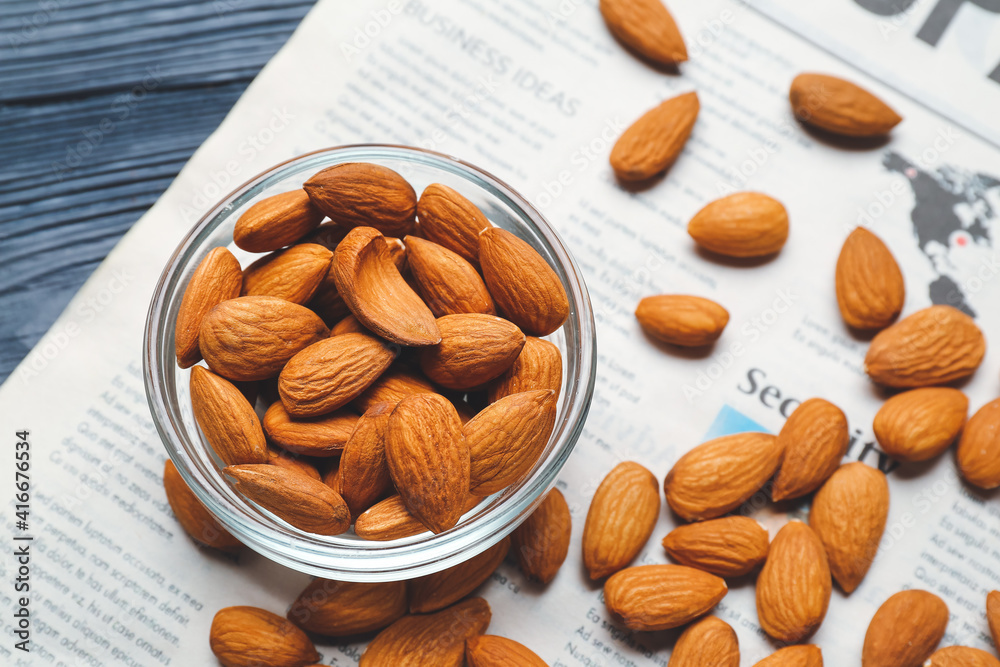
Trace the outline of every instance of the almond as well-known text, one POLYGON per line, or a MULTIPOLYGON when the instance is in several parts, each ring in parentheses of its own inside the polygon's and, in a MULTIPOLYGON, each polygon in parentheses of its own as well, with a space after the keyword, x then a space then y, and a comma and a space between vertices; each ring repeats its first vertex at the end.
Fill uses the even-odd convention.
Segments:
POLYGON ((856 461, 842 466, 830 477, 814 497, 809 516, 809 523, 825 547, 831 572, 834 578, 847 594, 854 591, 864 578, 877 552, 887 520, 889 508, 889 487, 885 476, 881 471, 856 461))
POLYGON ((277 448, 269 448, 269 464, 278 466, 300 474, 304 474, 316 480, 322 481, 322 477, 316 467, 309 461, 296 455, 277 448))
POLYGON ((986 614, 991 635, 996 646, 1000 646, 1000 591, 993 590, 987 595, 986 604, 986 614))
POLYGON ((688 60, 688 55, 683 38, 671 14, 660 0, 600 0, 599 7, 605 22, 611 33, 626 46, 643 57, 661 65, 673 65, 688 60))
POLYGON ((940 455, 957 439, 965 423, 968 410, 968 399, 960 390, 942 387, 917 388, 891 397, 883 405, 874 418, 873 429, 881 449, 894 458, 906 461, 925 461, 940 455))
POLYGON ((466 661, 470 667, 546 667, 546 663, 535 653, 520 643, 510 639, 493 635, 482 635, 466 640, 466 661))
POLYGON ((903 119, 896 112, 876 96, 853 83, 833 76, 814 73, 804 73, 795 77, 790 87, 789 98, 795 117, 805 123, 836 134, 851 137, 871 137, 885 135, 903 119))
POLYGON ((929 657, 944 635, 949 618, 949 611, 946 605, 937 595, 921 590, 907 590, 895 594, 886 600, 875 613, 869 625, 865 636, 862 655, 862 667, 919 667, 929 657))
POLYGON ((778 435, 778 444, 783 452, 783 460, 774 481, 771 495, 773 500, 780 501, 802 497, 820 487, 837 469, 848 448, 850 439, 847 418, 841 409, 824 399, 812 398, 799 405, 788 419, 778 435))
POLYGON ((351 227, 367 226, 372 227, 389 236, 401 237, 411 231, 415 220, 417 199, 414 190, 404 178, 390 168, 368 163, 344 163, 327 168, 317 173, 304 183, 303 187, 314 204, 335 223, 351 227))
POLYGON ((965 480, 974 485, 983 489, 991 489, 1000 487, 1000 398, 981 407, 969 420, 962 434, 957 450, 957 460, 960 471, 965 480))
POLYGON ((901 271, 894 257, 879 237, 859 226, 846 239, 837 262, 835 280, 837 302, 844 321, 851 327, 861 330, 877 330, 888 326, 899 316, 905 301, 905 285, 901 271))
POLYGON ((247 606, 236 606, 220 609, 214 616, 210 630, 210 646, 217 659, 226 667, 302 667, 318 661, 320 657, 312 643, 304 632, 285 619, 266 610, 247 606))
MULTIPOLYGON (((335 272, 332 262, 329 269, 309 304, 310 309, 314 310, 328 324, 336 323, 349 314, 349 309, 337 289, 335 272)), ((403 271, 400 258, 405 258, 405 253, 400 254, 401 242, 397 239, 384 238, 390 258, 399 271, 403 271)), ((355 331, 341 331, 340 333, 354 332, 371 333, 362 325, 358 322, 355 331)), ((349 230, 343 230, 339 240, 346 236, 349 230)), ((335 251, 337 243, 330 247, 335 251)), ((320 245, 328 246, 317 240, 320 245)))
POLYGON ((671 531, 663 540, 663 545, 668 555, 681 564, 701 569, 721 577, 738 577, 750 573, 766 559, 769 548, 769 534, 756 520, 741 516, 732 516, 681 526, 671 531))
POLYGON ((527 335, 524 346, 512 365, 492 383, 488 389, 488 401, 494 402, 505 396, 532 390, 549 389, 554 391, 557 399, 560 393, 562 384, 562 358, 558 347, 550 341, 527 335))
POLYGON ((319 225, 325 215, 311 201, 307 193, 301 189, 265 198, 255 203, 243 213, 237 221, 233 232, 234 244, 245 251, 258 253, 274 251, 297 242, 319 225))
POLYGON ((436 394, 418 394, 404 399, 398 403, 389 420, 385 449, 391 476, 407 509, 434 533, 439 533, 456 525, 462 515, 470 486, 470 455, 458 415, 453 405, 445 398, 436 394))
POLYGON ((215 517, 207 509, 191 490, 183 479, 171 460, 167 459, 164 466, 163 484, 168 502, 178 522, 188 535, 197 542, 226 552, 236 552, 242 547, 242 543, 229 533, 215 517))
POLYGON ((471 493, 486 496, 506 488, 527 474, 543 454, 555 424, 556 416, 556 400, 552 390, 537 390, 511 395, 489 405, 462 427, 471 458, 471 493))
POLYGON ((287 613, 287 618, 305 631, 331 637, 345 637, 381 630, 403 616, 407 609, 407 594, 406 581, 376 583, 344 582, 320 578, 314 578, 292 603, 287 613))
POLYGON ((530 578, 546 584, 553 580, 558 572, 568 553, 571 536, 571 513, 563 495, 557 488, 553 488, 533 512, 512 534, 512 546, 522 572, 530 578))
POLYGON ((358 415, 344 408, 319 417, 307 418, 294 418, 288 414, 282 402, 278 399, 266 411, 263 420, 263 428, 269 441, 289 451, 300 455, 325 457, 336 456, 343 450, 358 421, 358 415))
POLYGON ((819 628, 826 614, 832 591, 831 575, 823 545, 813 530, 807 524, 792 520, 780 529, 771 544, 768 557, 757 580, 756 595, 758 616, 761 627, 767 634, 778 641, 796 643, 810 636, 819 628))
POLYGON ((322 482, 338 494, 341 494, 342 490, 340 471, 340 459, 331 459, 329 466, 321 478, 322 482))
POLYGON ((424 615, 406 615, 384 630, 369 644, 360 660, 360 667, 415 667, 425 665, 439 667, 462 667, 464 663, 466 640, 485 633, 491 619, 491 611, 488 603, 482 598, 471 598, 434 614, 424 615))
POLYGON ((366 328, 352 315, 348 314, 341 320, 334 325, 330 330, 330 337, 351 333, 371 334, 371 332, 366 328))
POLYGON ((1000 667, 1000 660, 983 650, 964 646, 949 646, 935 651, 925 663, 923 667, 1000 667))
POLYGON ((373 505, 391 486, 392 482, 385 454, 385 440, 389 418, 395 406, 388 403, 381 403, 374 406, 357 420, 356 425, 345 446, 340 461, 341 493, 353 516, 357 516, 373 505))
POLYGON ((238 465, 226 467, 222 472, 234 478, 234 487, 240 493, 293 526, 307 532, 322 535, 338 535, 350 528, 350 514, 342 498, 326 484, 305 475, 276 466, 266 465, 238 465))
POLYGON ((504 560, 510 547, 510 539, 504 538, 490 548, 455 566, 409 581, 409 611, 414 614, 434 612, 449 606, 470 594, 488 579, 504 560))
POLYGON ((795 645, 780 649, 768 657, 756 663, 753 667, 823 667, 822 650, 816 645, 795 645))
MULTIPOLYGON (((377 503, 358 516, 355 525, 355 533, 364 539, 375 541, 388 541, 413 536, 430 530, 421 521, 409 512, 401 497, 397 494, 377 503)), ((465 500, 463 508, 463 514, 472 510, 483 500, 481 497, 468 495, 465 500)))
POLYGON ((682 295, 659 295, 643 298, 638 304, 635 315, 644 331, 657 340, 669 344, 687 347, 695 347, 708 345, 716 341, 721 335, 729 320, 729 312, 713 301, 701 297, 682 295))
POLYGON ((214 307, 203 319, 199 334, 199 347, 209 366, 214 372, 233 380, 262 380, 277 375, 288 360, 301 350, 328 335, 328 329, 321 319, 306 307, 273 297, 263 296, 246 296, 225 301, 214 307))
POLYGON ((789 232, 789 218, 784 206, 774 198, 758 192, 738 192, 713 201, 700 210, 688 223, 688 234, 703 248, 723 256, 739 258, 762 257, 778 253, 786 242, 789 232))
POLYGON ((420 365, 427 378, 443 387, 462 390, 476 387, 496 378, 510 367, 521 351, 526 338, 519 328, 507 320, 491 315, 469 313, 444 316, 436 321, 441 337, 440 343, 422 349, 420 353, 420 365))
POLYGON ((300 304, 307 304, 323 282, 329 269, 333 254, 322 245, 305 243, 272 253, 253 262, 244 272, 242 295, 271 296, 300 304))
POLYGON ((202 354, 199 349, 199 330, 203 319, 210 310, 223 301, 239 296, 243 278, 238 260, 226 248, 218 247, 210 251, 201 261, 189 280, 177 313, 175 328, 175 351, 178 363, 181 368, 189 368, 201 360, 202 354))
POLYGON ((875 382, 892 387, 918 387, 942 384, 969 376, 978 368, 985 354, 985 341, 982 333, 972 318, 951 306, 938 305, 920 310, 877 334, 871 343, 865 359, 865 370, 875 382))
POLYGON ((447 315, 465 313, 482 313, 492 315, 496 313, 492 298, 477 270, 472 264, 453 251, 427 240, 411 236, 405 238, 409 267, 418 292, 435 316, 440 317, 447 315))
POLYGON ((611 150, 611 167, 621 181, 645 181, 664 171, 677 160, 690 136, 701 106, 698 100, 698 94, 693 91, 670 98, 646 112, 626 130, 622 134, 611 150))
POLYGON ((491 226, 490 222, 475 205, 452 188, 436 182, 426 187, 420 197, 417 210, 420 223, 420 233, 429 240, 454 252, 474 266, 479 267, 479 233, 491 226))
POLYGON ((265 463, 268 459, 265 437, 258 417, 244 396, 232 383, 200 366, 195 366, 191 370, 189 387, 194 417, 204 436, 218 457, 228 465, 247 463, 265 463))
POLYGON ((687 520, 700 520, 716 518, 737 508, 757 492, 774 473, 782 460, 782 451, 776 437, 766 433, 741 433, 716 438, 694 448, 680 458, 665 478, 664 485, 667 502, 678 515, 687 520), (720 484, 719 480, 725 480, 725 484, 720 484))
POLYGON ((427 394, 436 393, 436 388, 423 377, 404 366, 397 364, 388 370, 354 401, 354 407, 363 413, 379 403, 389 403, 395 406, 399 401, 408 396, 422 393, 427 394))
POLYGON ((317 342, 302 350, 289 360, 279 375, 278 389, 282 402, 289 414, 298 417, 308 417, 324 414, 345 406, 368 388, 394 361, 398 349, 373 336, 364 334, 346 334, 317 342))
POLYGON ((605 602, 609 610, 621 617, 628 628, 641 631, 652 631, 668 629, 683 625, 708 612, 726 595, 728 589, 724 580, 700 570, 678 565, 642 565, 621 570, 608 579, 604 587, 605 602))
POLYGON ((592 580, 601 579, 626 567, 646 545, 659 516, 660 502, 658 483, 654 475, 636 462, 621 462, 602 481, 591 502, 583 532, 583 556, 584 564, 592 580))
POLYGON ((529 244, 506 230, 491 226, 480 234, 480 261, 485 282, 500 313, 527 334, 543 336, 553 333, 565 322, 569 314, 569 302, 561 280, 545 259, 529 244))
POLYGON ((710 616, 694 622, 684 630, 676 642, 669 661, 669 667, 700 667, 704 666, 721 667, 739 667, 740 657, 738 638, 730 625, 718 618, 710 616))
POLYGON ((331 269, 333 273, 338 291, 350 310, 365 327, 387 340, 404 345, 419 346, 436 345, 441 338, 433 315, 421 299, 403 279, 391 258, 383 237, 378 231, 370 227, 358 227, 351 231, 337 247, 331 269))

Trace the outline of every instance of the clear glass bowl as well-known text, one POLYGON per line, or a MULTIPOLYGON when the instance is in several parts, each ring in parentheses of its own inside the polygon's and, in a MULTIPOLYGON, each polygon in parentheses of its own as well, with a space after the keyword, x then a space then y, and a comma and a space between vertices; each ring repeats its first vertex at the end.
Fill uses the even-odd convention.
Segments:
POLYGON ((449 568, 479 553, 506 536, 530 514, 555 481, 582 432, 592 398, 595 378, 596 340, 591 304, 581 272, 555 231, 532 206, 508 186, 486 172, 454 158, 425 150, 389 145, 355 145, 322 150, 287 161, 250 180, 219 203, 199 221, 170 258, 155 289, 147 319, 143 354, 145 387, 154 422, 169 455, 184 479, 205 505, 238 539, 267 558, 299 571, 332 579, 352 581, 384 581, 410 578, 449 568), (435 181, 453 187, 479 207, 494 225, 507 229, 531 244, 553 266, 569 297, 570 315, 564 327, 548 337, 563 353, 564 378, 555 428, 542 458, 523 480, 491 497, 463 517, 457 527, 437 535, 428 533, 387 542, 366 541, 351 533, 329 537, 310 534, 293 527, 238 495, 220 472, 222 467, 193 420, 188 387, 189 371, 177 368, 174 355, 174 324, 185 287, 193 271, 208 252, 217 246, 228 246, 245 265, 248 256, 232 244, 233 227, 240 214, 259 198, 293 190, 321 169, 344 162, 372 162, 394 169, 407 179, 418 193, 435 181))

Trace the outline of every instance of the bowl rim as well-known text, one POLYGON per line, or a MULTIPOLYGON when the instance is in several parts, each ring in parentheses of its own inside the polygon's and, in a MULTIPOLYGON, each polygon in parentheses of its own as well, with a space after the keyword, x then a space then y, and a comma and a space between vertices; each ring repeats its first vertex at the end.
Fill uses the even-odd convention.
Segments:
POLYGON ((595 388, 597 352, 594 316, 583 274, 562 240, 538 210, 501 179, 456 157, 422 148, 389 144, 351 144, 314 150, 285 160, 250 178, 212 206, 187 233, 169 259, 155 287, 146 320, 143 345, 143 380, 154 425, 168 454, 189 487, 216 518, 243 543, 273 561, 302 572, 343 581, 388 581, 425 575, 458 564, 497 543, 516 528, 537 507, 556 480, 582 434, 595 388), (519 238, 528 230, 558 264, 555 268, 570 298, 571 314, 564 326, 567 352, 575 350, 577 373, 562 389, 560 403, 564 405, 544 454, 530 474, 515 485, 516 490, 500 492, 503 501, 482 503, 455 528, 437 535, 428 533, 389 542, 360 541, 354 546, 330 544, 329 539, 290 527, 235 493, 219 471, 209 472, 204 461, 195 460, 190 451, 180 409, 167 401, 178 369, 173 348, 174 319, 169 319, 169 304, 181 298, 187 282, 186 273, 194 269, 194 250, 204 247, 212 232, 234 212, 255 201, 254 189, 304 171, 310 163, 324 158, 334 159, 321 168, 354 161, 402 160, 440 169, 467 180, 507 206, 519 221, 519 238), (268 519, 275 527, 262 525, 261 519, 268 519), (222 487, 210 483, 214 477, 222 487))

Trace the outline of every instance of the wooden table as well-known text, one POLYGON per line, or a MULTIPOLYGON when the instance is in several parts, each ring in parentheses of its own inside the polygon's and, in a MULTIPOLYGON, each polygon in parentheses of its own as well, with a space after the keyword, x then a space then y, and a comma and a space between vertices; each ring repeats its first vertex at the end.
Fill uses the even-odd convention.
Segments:
POLYGON ((252 79, 290 35, 313 3, 307 0, 0 0, 0 380, 5 379, 55 320, 72 296, 130 226, 154 203, 201 142, 215 129, 252 79))

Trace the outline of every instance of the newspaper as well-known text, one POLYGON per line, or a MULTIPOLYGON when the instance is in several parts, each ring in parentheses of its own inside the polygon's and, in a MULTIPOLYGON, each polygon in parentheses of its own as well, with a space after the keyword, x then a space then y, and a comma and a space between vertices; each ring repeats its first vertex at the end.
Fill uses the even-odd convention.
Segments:
MULTIPOLYGON (((151 425, 141 382, 140 345, 146 308, 161 266, 197 217, 225 192, 281 160, 320 147, 359 142, 396 142, 451 153, 497 174, 535 203, 559 231, 585 271, 598 322, 599 362, 597 389, 586 430, 558 482, 573 511, 571 553, 555 581, 545 588, 529 583, 510 561, 481 589, 494 610, 490 632, 520 640, 553 666, 666 665, 677 632, 631 633, 612 618, 580 565, 580 539, 590 497, 606 472, 619 460, 638 460, 661 479, 680 455, 711 436, 743 430, 777 431, 798 402, 817 395, 842 406, 851 421, 852 444, 845 460, 860 460, 888 473, 892 502, 881 550, 863 584, 849 597, 835 590, 826 621, 814 638, 830 664, 858 664, 865 628, 876 608, 889 594, 910 587, 932 590, 947 600, 952 614, 944 644, 991 645, 983 612, 986 591, 1000 587, 1000 509, 995 496, 962 485, 950 455, 922 465, 899 465, 878 450, 870 426, 883 397, 861 371, 866 344, 844 329, 833 294, 833 271, 840 245, 856 224, 872 228, 899 259, 907 284, 906 313, 942 301, 974 313, 988 336, 1000 330, 1000 263, 996 251, 1000 156, 995 147, 743 4, 726 0, 673 4, 692 56, 679 75, 662 74, 629 56, 609 36, 592 1, 462 0, 444 10, 423 0, 363 5, 322 0, 153 208, 129 232, 0 391, 6 442, 27 429, 31 455, 30 511, 22 528, 9 481, 2 524, 11 550, 28 548, 26 576, 16 558, 0 558, 3 617, 0 662, 9 665, 215 665, 207 644, 211 616, 222 606, 248 603, 282 613, 309 579, 248 552, 231 558, 195 546, 172 517, 159 481, 165 454, 151 425), (881 95, 906 118, 885 145, 859 150, 831 146, 802 129, 789 114, 787 84, 802 69, 844 75, 881 95), (731 191, 766 191, 787 205, 792 236, 776 259, 751 266, 716 261, 699 253, 685 232, 686 221, 705 203, 731 191), (636 193, 617 185, 607 163, 610 145, 629 123, 660 100, 696 88, 703 108, 687 149, 663 181, 636 193), (632 313, 641 296, 667 292, 696 294, 719 300, 732 314, 725 334, 708 354, 665 350, 641 334, 632 313), (15 646, 22 607, 30 614, 29 654, 15 646), (31 589, 14 587, 23 575, 31 589)), ((735 627, 746 665, 775 649, 758 628, 752 581, 736 580, 715 613, 735 627)), ((998 355, 991 347, 981 369, 965 386, 974 410, 996 396, 998 355)), ((666 510, 637 563, 668 563, 659 541, 677 522, 666 510)), ((319 644, 324 664, 355 665, 364 644, 319 644)), ((788 517, 763 506, 752 513, 774 533, 788 517)), ((2 466, 14 477, 14 446, 2 466)))

